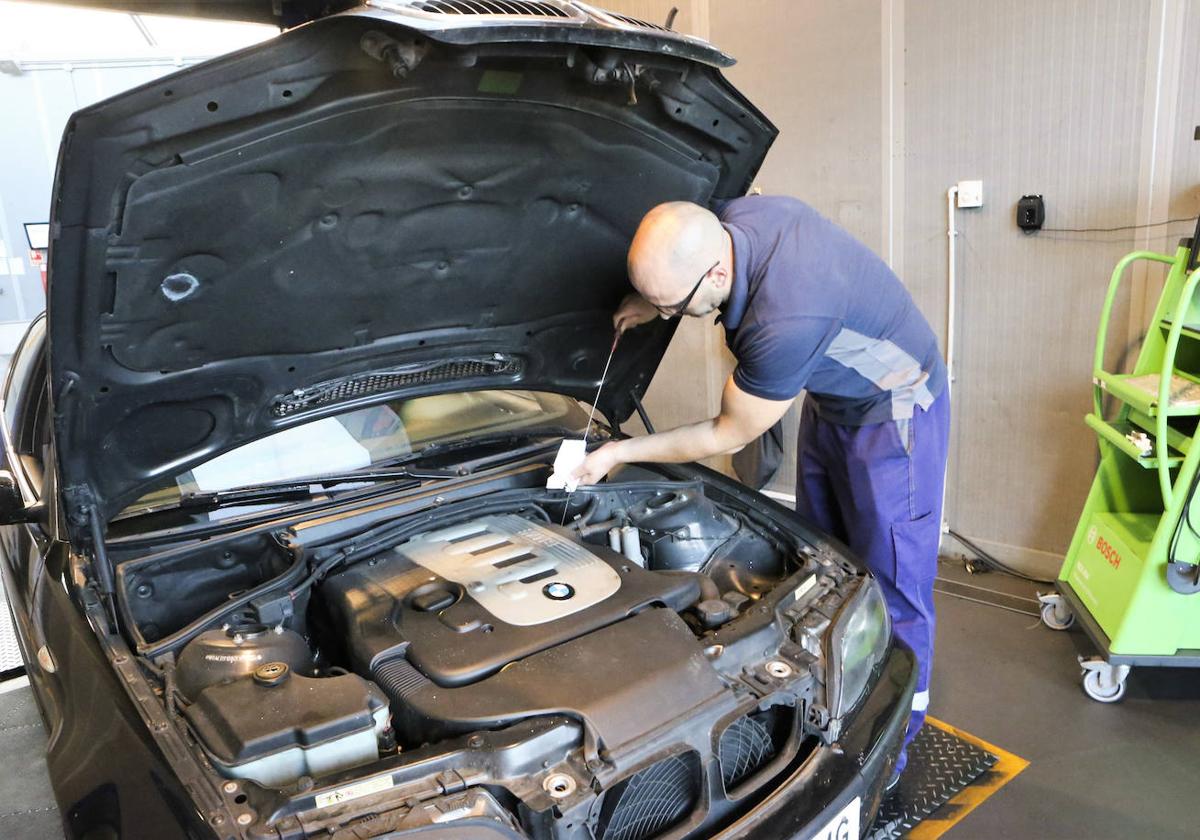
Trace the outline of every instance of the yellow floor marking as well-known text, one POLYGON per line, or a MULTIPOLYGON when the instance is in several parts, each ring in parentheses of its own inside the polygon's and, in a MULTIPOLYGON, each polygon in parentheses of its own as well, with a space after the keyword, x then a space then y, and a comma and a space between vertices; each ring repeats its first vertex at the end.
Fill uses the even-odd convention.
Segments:
POLYGON ((1029 765, 1028 761, 935 718, 927 717, 926 722, 984 749, 998 757, 998 761, 980 779, 966 787, 931 815, 919 823, 906 837, 912 840, 936 840, 1021 772, 1029 765))

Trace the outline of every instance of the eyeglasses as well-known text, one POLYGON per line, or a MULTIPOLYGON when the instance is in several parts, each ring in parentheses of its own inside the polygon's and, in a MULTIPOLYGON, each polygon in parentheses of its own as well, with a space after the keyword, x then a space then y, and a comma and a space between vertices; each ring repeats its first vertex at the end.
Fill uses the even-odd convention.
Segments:
POLYGON ((675 317, 683 315, 704 281, 712 270, 719 266, 721 260, 719 260, 704 272, 688 294, 680 303, 669 306, 661 306, 657 304, 652 304, 658 312, 668 317, 675 317))

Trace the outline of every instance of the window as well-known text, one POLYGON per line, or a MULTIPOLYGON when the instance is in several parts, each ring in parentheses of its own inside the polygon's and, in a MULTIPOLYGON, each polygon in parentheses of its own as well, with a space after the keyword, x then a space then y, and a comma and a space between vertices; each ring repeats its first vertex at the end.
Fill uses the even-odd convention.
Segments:
POLYGON ((125 516, 175 504, 183 494, 227 489, 266 482, 304 478, 363 469, 397 460, 435 443, 463 440, 511 431, 555 430, 583 431, 588 417, 575 400, 556 394, 509 390, 483 390, 396 400, 297 425, 236 448, 175 477, 172 483, 144 496, 123 512, 125 516))

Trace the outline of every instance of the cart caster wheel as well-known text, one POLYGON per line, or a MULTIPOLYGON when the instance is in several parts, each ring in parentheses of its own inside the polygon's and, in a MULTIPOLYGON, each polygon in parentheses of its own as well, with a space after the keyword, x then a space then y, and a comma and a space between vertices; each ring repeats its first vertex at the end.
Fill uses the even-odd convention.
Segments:
POLYGON ((987 565, 973 559, 968 558, 964 562, 964 567, 968 574, 973 575, 985 574, 991 570, 987 565))
POLYGON ((1075 616, 1063 600, 1061 595, 1052 593, 1045 595, 1038 594, 1041 605, 1041 620, 1048 628, 1058 631, 1068 630, 1074 624, 1075 616))
POLYGON ((1080 664, 1083 669, 1082 687, 1087 696, 1098 702, 1107 703, 1116 703, 1124 697, 1126 690, 1126 681, 1130 669, 1129 665, 1113 666, 1099 659, 1086 660, 1080 657, 1080 664))

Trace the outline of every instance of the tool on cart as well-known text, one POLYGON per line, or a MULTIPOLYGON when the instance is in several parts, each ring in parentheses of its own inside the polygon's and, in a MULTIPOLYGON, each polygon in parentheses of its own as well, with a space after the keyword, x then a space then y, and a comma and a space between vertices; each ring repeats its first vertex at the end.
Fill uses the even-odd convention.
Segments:
POLYGON ((1101 460, 1053 593, 1041 596, 1043 623, 1054 629, 1065 629, 1078 620, 1101 655, 1080 659, 1085 693, 1099 702, 1116 702, 1123 697, 1131 666, 1200 667, 1200 501, 1196 492, 1200 477, 1200 304, 1195 292, 1200 281, 1200 218, 1194 236, 1181 242, 1174 256, 1141 250, 1127 255, 1115 267, 1103 306, 1094 355, 1094 408, 1084 421, 1098 434, 1101 460), (1165 285, 1131 374, 1119 374, 1105 370, 1105 344, 1120 282, 1127 268, 1140 260, 1170 265, 1165 285), (1107 420, 1102 412, 1105 393, 1116 400, 1116 415, 1107 420))

